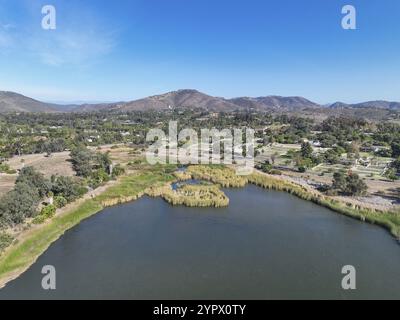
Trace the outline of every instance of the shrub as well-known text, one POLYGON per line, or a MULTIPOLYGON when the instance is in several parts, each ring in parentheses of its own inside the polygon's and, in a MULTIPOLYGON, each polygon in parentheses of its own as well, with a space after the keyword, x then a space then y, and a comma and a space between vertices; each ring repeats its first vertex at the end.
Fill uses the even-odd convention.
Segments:
POLYGON ((54 216, 54 215, 56 211, 56 207, 53 205, 48 205, 44 207, 43 207, 39 215, 35 217, 32 221, 32 223, 36 224, 40 224, 44 222, 48 219, 54 216))
POLYGON ((53 217, 56 211, 56 206, 54 205, 48 205, 44 207, 43 207, 40 213, 40 215, 42 215, 48 218, 49 218, 53 217))
POLYGON ((46 217, 42 215, 39 215, 35 217, 32 221, 33 224, 41 224, 45 222, 46 218, 46 217))
POLYGON ((89 185, 94 189, 96 188, 103 183, 108 181, 111 179, 103 168, 101 168, 97 170, 93 172, 92 171, 91 177, 89 181, 89 185))
POLYGON ((11 244, 14 239, 11 235, 7 234, 8 233, 1 232, 0 235, 0 252, 1 254, 4 250, 6 248, 11 244))
POLYGON ((16 170, 10 168, 8 164, 4 163, 0 164, 0 173, 13 174, 17 173, 16 172, 16 170))
POLYGON ((390 180, 394 181, 399 179, 399 176, 398 178, 397 173, 395 169, 394 168, 390 168, 385 172, 384 176, 390 180))
POLYGON ((301 165, 298 169, 298 171, 302 173, 306 172, 306 167, 302 166, 301 165))
POLYGON ((272 171, 272 166, 268 160, 266 161, 262 164, 258 165, 257 168, 266 173, 270 173, 271 169, 272 171))
POLYGON ((88 192, 88 188, 85 186, 79 186, 77 189, 78 197, 81 197, 88 192))
POLYGON ((272 169, 270 172, 270 174, 275 175, 281 175, 282 173, 280 170, 276 169, 272 169))
POLYGON ((7 164, 2 163, 1 165, 0 163, 0 173, 1 173, 5 172, 9 170, 9 165, 7 164))
POLYGON ((62 196, 58 196, 54 198, 54 203, 55 207, 60 208, 64 207, 68 202, 67 199, 62 196))
POLYGON ((125 173, 125 169, 121 166, 120 165, 116 165, 113 169, 112 174, 113 177, 116 177, 121 175, 125 173))

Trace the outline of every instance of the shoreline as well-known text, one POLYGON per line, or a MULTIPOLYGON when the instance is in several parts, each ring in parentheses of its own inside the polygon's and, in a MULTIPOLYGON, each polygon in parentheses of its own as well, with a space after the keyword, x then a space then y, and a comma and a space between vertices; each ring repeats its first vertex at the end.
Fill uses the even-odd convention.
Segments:
POLYGON ((163 184, 173 181, 174 177, 164 172, 158 168, 153 170, 146 170, 121 176, 117 181, 111 181, 98 189, 94 190, 95 195, 92 199, 92 193, 87 194, 83 197, 72 203, 68 206, 60 209, 54 217, 42 224, 33 226, 26 230, 20 232, 11 245, 7 247, 0 257, 0 289, 4 287, 7 283, 17 278, 29 268, 48 248, 51 244, 62 236, 65 232, 86 219, 108 207, 132 201, 137 199, 145 194, 145 190, 155 184, 163 184))
POLYGON ((238 178, 234 173, 233 168, 228 168, 231 172, 218 165, 213 168, 202 166, 189 166, 188 171, 192 173, 193 177, 210 181, 215 183, 220 184, 224 187, 242 187, 249 183, 260 186, 265 189, 269 189, 286 192, 294 195, 304 200, 309 201, 329 209, 337 213, 342 214, 360 221, 378 225, 385 228, 398 242, 400 239, 400 212, 386 211, 375 209, 359 204, 355 204, 350 201, 345 202, 333 197, 328 196, 308 186, 302 185, 282 176, 278 176, 265 173, 255 169, 252 174, 238 178))
MULTIPOLYGON (((283 181, 283 186, 279 186, 279 183, 275 184, 268 184, 266 185, 255 180, 249 182, 251 183, 267 189, 287 192, 296 196, 304 200, 309 201, 329 209, 336 213, 344 215, 360 221, 380 226, 387 230, 394 237, 396 241, 400 241, 400 215, 398 212, 386 211, 364 207, 348 202, 344 202, 329 196, 327 196, 309 187, 308 188, 290 181, 273 177, 272 179, 280 180, 283 181)), ((259 171, 258 176, 267 175, 271 180, 271 175, 260 172, 259 171)))
MULTIPOLYGON (((158 167, 151 169, 145 168, 141 171, 122 176, 117 180, 111 181, 58 211, 55 217, 40 225, 33 226, 21 232, 10 246, 0 255, 0 289, 4 287, 7 283, 17 278, 23 273, 48 249, 50 245, 58 239, 67 231, 86 219, 108 207, 134 201, 147 193, 153 188, 161 187, 168 183, 176 181, 178 176, 165 172, 165 168, 158 167)), ((384 227, 398 240, 400 239, 400 214, 391 212, 381 212, 360 207, 352 208, 345 203, 324 195, 314 190, 279 176, 275 176, 257 171, 245 178, 232 175, 233 170, 226 167, 189 166, 188 171, 193 178, 207 180, 225 187, 245 187, 248 183, 267 189, 282 191, 292 194, 304 200, 310 201, 336 212, 359 220, 384 227)))

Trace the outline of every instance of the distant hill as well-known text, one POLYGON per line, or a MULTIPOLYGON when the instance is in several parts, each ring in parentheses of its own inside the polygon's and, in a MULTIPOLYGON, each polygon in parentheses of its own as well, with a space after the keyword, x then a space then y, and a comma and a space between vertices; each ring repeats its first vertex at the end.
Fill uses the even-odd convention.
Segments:
POLYGON ((186 89, 153 96, 119 105, 116 108, 120 110, 147 110, 151 109, 160 110, 164 110, 174 108, 198 108, 213 111, 228 111, 238 109, 238 106, 227 100, 220 98, 207 95, 196 90, 186 89))
POLYGON ((308 110, 313 114, 322 109, 342 112, 339 110, 360 108, 369 109, 400 110, 400 102, 376 101, 372 101, 355 104, 348 104, 339 102, 329 105, 320 105, 302 97, 262 96, 264 97, 241 97, 230 99, 211 96, 192 89, 183 89, 128 102, 102 103, 93 104, 67 105, 54 104, 41 102, 14 92, 0 91, 0 113, 11 112, 84 112, 107 111, 127 111, 164 110, 179 108, 198 108, 213 111, 225 111, 244 110, 267 111, 285 111, 292 112, 308 110))
POLYGON ((0 112, 54 112, 58 111, 57 106, 58 105, 41 102, 25 96, 12 92, 4 91, 0 91, 0 112))
POLYGON ((126 102, 95 104, 86 104, 78 107, 73 111, 97 111, 102 110, 125 111, 163 110, 167 110, 175 108, 197 108, 215 111, 227 111, 237 109, 239 107, 222 98, 213 97, 202 93, 196 90, 186 89, 153 96, 152 96, 137 100, 126 102))
POLYGON ((241 97, 228 100, 243 108, 250 108, 260 110, 268 110, 272 109, 275 110, 279 109, 288 110, 296 110, 310 108, 319 108, 322 106, 302 97, 293 97, 271 96, 266 96, 264 97, 259 97, 255 98, 247 97, 241 97))
POLYGON ((348 104, 341 102, 336 102, 329 106, 331 108, 339 109, 348 108, 366 108, 385 109, 396 110, 400 110, 400 102, 393 102, 381 100, 376 100, 378 101, 369 101, 360 103, 352 104, 348 104))
POLYGON ((125 111, 150 110, 166 110, 174 108, 196 108, 205 109, 211 111, 229 111, 245 109, 265 110, 282 109, 289 110, 320 107, 319 105, 304 98, 300 97, 290 97, 270 96, 253 98, 247 97, 243 97, 231 99, 227 99, 219 97, 214 97, 192 89, 184 89, 159 95, 152 96, 134 101, 111 104, 83 105, 75 110, 87 111, 102 110, 107 109, 125 111))

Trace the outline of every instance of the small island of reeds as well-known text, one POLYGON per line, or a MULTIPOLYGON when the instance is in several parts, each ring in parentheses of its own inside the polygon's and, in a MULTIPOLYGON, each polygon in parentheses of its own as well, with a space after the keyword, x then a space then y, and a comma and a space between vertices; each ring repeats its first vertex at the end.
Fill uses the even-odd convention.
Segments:
POLYGON ((174 191, 170 185, 164 185, 166 186, 150 188, 145 192, 150 196, 154 196, 152 197, 160 196, 172 205, 184 205, 190 207, 221 207, 228 206, 229 202, 229 199, 220 188, 216 185, 183 185, 175 190, 174 191))

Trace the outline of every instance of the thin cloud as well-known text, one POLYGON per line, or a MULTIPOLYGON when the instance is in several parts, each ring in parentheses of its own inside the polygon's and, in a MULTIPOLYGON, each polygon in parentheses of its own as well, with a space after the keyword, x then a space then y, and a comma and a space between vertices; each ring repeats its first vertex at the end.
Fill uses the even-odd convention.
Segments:
POLYGON ((13 43, 13 39, 11 33, 10 35, 10 30, 14 28, 15 27, 11 24, 4 24, 0 23, 0 48, 2 48, 2 49, 11 47, 13 43))
POLYGON ((0 53, 11 55, 15 53, 26 55, 43 64, 51 66, 62 66, 66 65, 77 66, 85 66, 94 63, 100 59, 113 51, 117 44, 117 33, 105 28, 103 24, 94 17, 89 20, 77 15, 74 15, 63 20, 60 17, 60 22, 55 30, 45 30, 38 27, 37 22, 30 21, 26 22, 22 25, 17 25, 8 22, 0 21, 0 53))
POLYGON ((29 40, 28 46, 32 54, 36 55, 42 63, 53 66, 74 65, 84 65, 93 63, 98 59, 112 52, 116 44, 115 36, 111 33, 104 33, 96 31, 60 31, 57 30, 53 31, 45 31, 36 35, 29 40))
POLYGON ((8 30, 15 28, 16 27, 12 24, 8 23, 9 24, 5 24, 1 25, 1 28, 7 31, 8 30))

